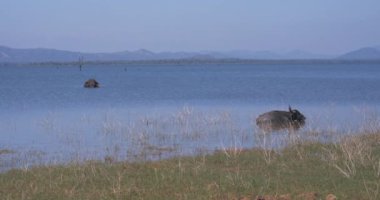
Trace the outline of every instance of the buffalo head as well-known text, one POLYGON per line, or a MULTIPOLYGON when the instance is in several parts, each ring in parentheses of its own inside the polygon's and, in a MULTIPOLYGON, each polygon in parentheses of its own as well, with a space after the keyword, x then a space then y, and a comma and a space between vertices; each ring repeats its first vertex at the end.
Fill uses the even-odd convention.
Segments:
POLYGON ((84 87, 87 88, 99 88, 99 83, 94 79, 90 79, 88 80, 84 83, 84 87))

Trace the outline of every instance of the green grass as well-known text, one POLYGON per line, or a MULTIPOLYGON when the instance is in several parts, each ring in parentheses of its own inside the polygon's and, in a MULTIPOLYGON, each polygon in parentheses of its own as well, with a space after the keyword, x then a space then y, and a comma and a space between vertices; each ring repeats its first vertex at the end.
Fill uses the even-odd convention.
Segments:
POLYGON ((306 192, 317 192, 322 200, 329 193, 335 194, 340 199, 379 199, 380 181, 380 133, 374 133, 342 139, 338 144, 324 144, 313 142, 301 142, 289 146, 284 149, 274 151, 262 149, 237 150, 229 150, 219 151, 212 154, 194 157, 179 157, 166 160, 134 163, 123 162, 108 164, 101 162, 88 162, 84 164, 61 165, 57 166, 37 167, 27 170, 12 170, 0 175, 0 199, 148 199, 238 199, 243 196, 253 200, 258 195, 274 195, 289 194, 293 197, 306 192))

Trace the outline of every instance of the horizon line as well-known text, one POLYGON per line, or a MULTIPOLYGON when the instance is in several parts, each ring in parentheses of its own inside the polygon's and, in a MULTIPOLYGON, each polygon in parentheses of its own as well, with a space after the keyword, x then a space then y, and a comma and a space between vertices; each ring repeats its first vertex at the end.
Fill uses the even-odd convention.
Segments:
POLYGON ((290 50, 277 50, 263 49, 259 50, 245 49, 232 49, 226 50, 228 49, 220 50, 164 50, 158 51, 149 49, 144 47, 132 50, 129 49, 108 51, 103 50, 97 51, 76 50, 60 48, 52 47, 40 47, 42 46, 34 47, 13 47, 8 45, 4 45, 0 44, 0 47, 11 48, 9 49, 26 50, 51 50, 64 51, 76 53, 93 54, 111 53, 130 52, 147 51, 153 53, 219 53, 244 52, 256 53, 261 52, 268 52, 278 54, 285 54, 295 52, 300 52, 324 56, 337 56, 355 50, 363 48, 372 47, 376 47, 377 45, 362 47, 346 51, 342 53, 328 53, 311 51, 298 48, 290 50))

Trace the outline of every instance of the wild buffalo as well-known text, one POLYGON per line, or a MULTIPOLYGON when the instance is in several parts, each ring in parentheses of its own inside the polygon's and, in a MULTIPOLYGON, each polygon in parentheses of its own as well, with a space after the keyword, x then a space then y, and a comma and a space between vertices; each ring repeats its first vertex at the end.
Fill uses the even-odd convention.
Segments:
POLYGON ((300 128, 305 125, 305 120, 306 120, 305 116, 295 109, 292 109, 289 105, 289 111, 272 111, 264 113, 258 116, 256 120, 256 124, 258 127, 266 132, 279 131, 279 130, 288 129, 289 133, 299 129, 300 128))
POLYGON ((99 83, 94 79, 90 79, 86 81, 84 85, 85 88, 99 88, 99 83))

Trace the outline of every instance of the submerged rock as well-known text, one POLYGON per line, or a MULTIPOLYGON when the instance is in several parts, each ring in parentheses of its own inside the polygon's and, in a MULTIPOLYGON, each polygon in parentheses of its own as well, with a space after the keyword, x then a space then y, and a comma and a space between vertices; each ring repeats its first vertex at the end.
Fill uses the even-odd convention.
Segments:
POLYGON ((86 81, 84 85, 85 88, 99 88, 99 83, 94 79, 90 79, 86 81))

